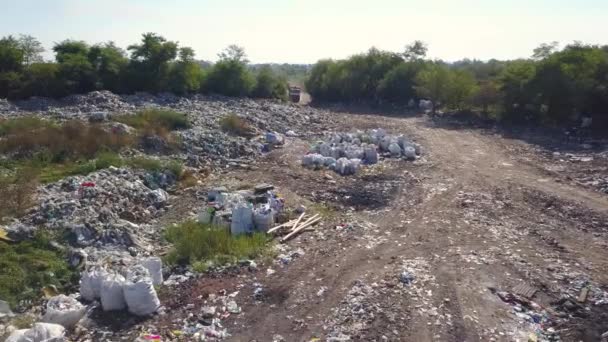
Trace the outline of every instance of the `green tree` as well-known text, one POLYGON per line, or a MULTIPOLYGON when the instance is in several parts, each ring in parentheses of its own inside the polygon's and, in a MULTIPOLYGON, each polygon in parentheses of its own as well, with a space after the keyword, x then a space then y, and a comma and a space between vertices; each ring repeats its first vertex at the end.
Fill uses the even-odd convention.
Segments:
POLYGON ((124 51, 112 42, 106 42, 108 43, 94 45, 89 49, 87 57, 96 73, 99 84, 96 86, 100 89, 106 89, 115 92, 122 92, 126 89, 123 84, 128 60, 124 51))
POLYGON ((426 68, 419 72, 416 78, 416 92, 419 97, 429 99, 433 105, 433 113, 447 102, 449 98, 450 82, 450 71, 443 65, 434 63, 427 66, 426 68))
POLYGON ((234 61, 245 64, 249 63, 246 53, 243 47, 238 46, 233 44, 234 45, 230 45, 217 55, 223 61, 234 61))
POLYGON ((248 96, 251 92, 255 84, 255 79, 244 63, 233 60, 223 60, 218 62, 213 66, 208 75, 205 82, 205 91, 228 96, 248 96))
POLYGON ((11 36, 7 36, 0 39, 0 73, 7 72, 19 72, 22 68, 23 63, 24 59, 24 53, 19 44, 18 40, 11 36))
POLYGON ((491 107, 496 107, 500 102, 501 97, 501 93, 499 87, 495 82, 489 81, 481 82, 477 91, 474 96, 473 100, 474 104, 482 108, 482 114, 488 115, 491 107))
POLYGON ((40 63, 43 61, 42 54, 45 50, 40 42, 34 37, 30 35, 20 35, 18 42, 20 47, 23 52, 24 56, 23 64, 29 65, 33 63, 40 63))
POLYGON ((173 92, 181 95, 198 91, 200 89, 203 76, 203 72, 200 66, 194 61, 194 50, 188 47, 182 47, 179 51, 179 60, 172 66, 169 84, 169 89, 173 92))
POLYGON ((539 46, 533 50, 533 53, 532 58, 537 59, 535 60, 540 60, 548 57, 558 49, 559 45, 558 41, 554 41, 550 43, 543 43, 539 46))
POLYGON ((476 81, 470 73, 460 70, 450 70, 448 73, 448 83, 446 101, 446 105, 452 108, 459 110, 465 109, 465 107, 469 104, 471 99, 477 88, 476 81))
POLYGON ((498 79, 500 89, 502 93, 505 115, 504 119, 508 121, 521 121, 525 119, 531 119, 535 112, 531 109, 536 101, 536 96, 534 91, 531 86, 531 82, 535 78, 536 70, 536 63, 530 60, 518 60, 509 62, 501 74, 498 79))
POLYGON ((68 91, 59 77, 60 67, 57 63, 32 63, 24 72, 23 88, 20 93, 20 97, 25 98, 33 96, 58 97, 68 95, 68 91))
POLYGON ((66 58, 76 55, 85 56, 88 54, 89 48, 88 44, 84 41, 68 40, 70 39, 54 44, 53 50, 55 54, 56 61, 59 63, 63 63, 66 58))
POLYGON ((278 76, 268 67, 265 67, 258 71, 256 78, 256 83, 253 89, 252 94, 253 97, 264 98, 274 98, 283 100, 287 100, 288 87, 287 83, 285 79, 278 76))
POLYGON ((416 97, 415 84, 417 73, 425 67, 423 62, 416 61, 414 62, 408 62, 399 64, 388 72, 381 81, 378 87, 378 93, 380 98, 387 101, 399 103, 406 103, 411 99, 416 97))
POLYGON ((165 90, 170 71, 170 62, 177 58, 178 44, 172 41, 168 41, 163 37, 154 33, 143 33, 141 44, 136 44, 132 45, 127 48, 131 53, 130 70, 130 90, 144 90, 154 92, 165 90))
POLYGON ((406 44, 405 50, 403 54, 404 58, 409 61, 424 59, 426 56, 428 49, 427 44, 422 41, 416 40, 407 46, 406 44))

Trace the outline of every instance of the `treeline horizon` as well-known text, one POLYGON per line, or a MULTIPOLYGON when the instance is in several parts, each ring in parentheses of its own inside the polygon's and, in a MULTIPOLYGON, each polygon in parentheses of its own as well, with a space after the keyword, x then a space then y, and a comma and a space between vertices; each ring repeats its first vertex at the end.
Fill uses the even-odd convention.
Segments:
POLYGON ((422 41, 415 41, 400 52, 382 51, 372 47, 369 51, 338 60, 328 59, 321 60, 314 65, 306 82, 306 89, 316 101, 362 102, 376 104, 391 103, 407 105, 423 99, 432 101, 432 111, 459 112, 466 111, 476 113, 480 118, 498 121, 534 123, 548 125, 579 125, 583 117, 592 118, 593 127, 599 130, 608 128, 608 45, 588 45, 576 42, 560 49, 557 43, 542 44, 534 50, 531 58, 501 61, 494 59, 485 61, 467 59, 450 63, 426 58, 427 47, 422 41))
POLYGON ((343 59, 323 59, 312 65, 279 63, 250 64, 243 48, 233 44, 218 54, 219 60, 214 63, 194 60, 194 50, 154 33, 144 33, 140 42, 129 46, 124 50, 109 42, 90 45, 84 41, 64 40, 54 45, 55 61, 43 61, 41 55, 44 50, 38 40, 30 36, 0 38, 0 98, 22 99, 34 96, 59 97, 98 90, 108 90, 119 94, 139 92, 170 92, 180 95, 197 93, 264 98, 287 99, 288 79, 304 86, 315 102, 336 102, 409 105, 423 99, 432 101, 432 111, 454 112, 471 111, 485 119, 514 122, 529 122, 551 125, 576 124, 583 117, 592 117, 596 127, 608 127, 608 45, 589 45, 576 42, 559 49, 557 42, 542 44, 532 52, 532 57, 512 60, 488 60, 464 59, 453 63, 426 58, 427 47, 424 42, 414 41, 401 52, 384 51, 375 48, 343 59))
POLYGON ((55 44, 52 49, 55 55, 55 61, 44 61, 41 53, 45 51, 37 39, 31 36, 23 35, 18 38, 7 36, 0 39, 0 98, 23 99, 35 96, 52 97, 56 98, 98 90, 107 90, 118 93, 151 92, 149 93, 170 92, 180 95, 199 93, 211 93, 229 96, 249 96, 259 98, 274 98, 283 100, 287 98, 288 88, 286 77, 276 70, 280 70, 280 66, 268 65, 250 69, 244 49, 232 44, 218 54, 219 60, 212 64, 194 60, 194 49, 179 44, 154 33, 144 33, 140 42, 129 46, 124 50, 118 47, 112 42, 100 43, 91 45, 84 41, 68 39, 55 44))

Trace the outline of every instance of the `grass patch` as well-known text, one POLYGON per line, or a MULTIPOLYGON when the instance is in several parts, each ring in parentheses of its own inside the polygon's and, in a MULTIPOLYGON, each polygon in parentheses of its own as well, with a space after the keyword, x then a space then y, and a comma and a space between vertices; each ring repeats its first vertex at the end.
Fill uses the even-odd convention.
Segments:
POLYGON ((139 130, 146 131, 156 131, 161 129, 164 131, 169 131, 190 128, 191 125, 185 114, 170 110, 156 109, 148 109, 137 112, 135 115, 125 115, 114 118, 115 121, 120 122, 133 127, 139 130))
POLYGON ((227 115, 220 119, 219 123, 222 130, 230 134, 246 137, 251 137, 255 134, 255 130, 243 119, 237 115, 232 113, 227 115))
POLYGON ((166 262, 170 264, 193 264, 199 271, 207 268, 211 265, 223 265, 233 263, 241 259, 252 259, 265 254, 268 248, 266 235, 262 233, 255 233, 251 235, 246 235, 232 236, 227 229, 198 223, 193 221, 188 221, 181 224, 168 227, 165 232, 165 238, 175 246, 166 257, 166 262))
POLYGON ((0 136, 4 136, 12 134, 16 132, 21 132, 26 131, 37 130, 52 127, 58 126, 52 122, 48 120, 44 120, 38 117, 34 116, 27 116, 25 117, 14 118, 4 119, 0 119, 0 136))
POLYGON ((40 297, 42 288, 53 284, 60 292, 77 282, 77 273, 70 269, 65 255, 52 248, 50 244, 50 235, 38 232, 33 239, 11 244, 0 241, 0 297, 14 307, 22 301, 34 300, 40 297))
POLYGON ((41 127, 35 125, 27 126, 20 120, 27 121, 31 119, 25 118, 16 120, 20 123, 14 123, 6 131, 8 132, 0 142, 0 152, 9 154, 18 159, 25 158, 35 158, 51 162, 61 162, 71 160, 87 159, 92 158, 98 153, 105 151, 117 151, 124 147, 133 145, 132 137, 127 135, 114 133, 105 130, 99 125, 89 125, 76 120, 66 122, 59 125, 49 125, 41 127))

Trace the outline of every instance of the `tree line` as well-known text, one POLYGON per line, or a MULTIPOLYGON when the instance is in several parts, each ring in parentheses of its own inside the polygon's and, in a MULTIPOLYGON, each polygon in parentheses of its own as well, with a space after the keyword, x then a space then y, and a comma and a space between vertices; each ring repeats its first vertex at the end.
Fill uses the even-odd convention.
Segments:
POLYGON ((508 61, 491 60, 486 62, 471 60, 448 63, 426 59, 427 46, 418 40, 406 47, 404 52, 398 53, 380 50, 373 48, 365 53, 355 55, 343 60, 322 60, 314 65, 306 82, 306 87, 315 100, 352 102, 361 101, 369 103, 400 103, 405 104, 422 99, 431 100, 432 110, 455 111, 473 110, 486 118, 514 122, 532 122, 553 125, 573 124, 583 117, 592 117, 596 127, 608 127, 608 46, 585 45, 577 42, 558 49, 557 43, 544 44, 535 49, 531 58, 508 61))
POLYGON ((178 43, 167 39, 155 33, 144 33, 139 43, 128 46, 127 52, 111 42, 90 45, 83 41, 75 40, 65 40, 55 44, 52 49, 55 55, 55 61, 44 62, 41 54, 44 50, 40 42, 33 37, 25 35, 19 37, 7 36, 0 39, 0 98, 21 99, 33 96, 60 97, 76 93, 84 93, 96 90, 107 90, 117 93, 130 93, 141 91, 154 93, 163 92, 172 92, 179 95, 195 93, 211 93, 232 96, 249 96, 253 97, 287 99, 287 81, 268 67, 264 67, 253 70, 248 67, 248 61, 244 50, 240 46, 232 45, 219 54, 219 61, 213 65, 196 62, 194 50, 189 47, 180 47, 178 43))

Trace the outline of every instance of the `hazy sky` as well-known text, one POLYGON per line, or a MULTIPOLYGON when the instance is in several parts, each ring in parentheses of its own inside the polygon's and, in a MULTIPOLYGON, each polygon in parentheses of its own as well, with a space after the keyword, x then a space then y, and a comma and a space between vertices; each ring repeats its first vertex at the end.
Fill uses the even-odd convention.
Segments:
POLYGON ((608 44, 608 0, 366 0, 126 0, 0 0, 0 35, 25 33, 36 36, 49 51, 54 42, 69 38, 83 40, 91 43, 113 40, 123 48, 139 40, 142 32, 156 32, 183 45, 194 47, 199 59, 215 60, 217 53, 227 45, 235 43, 245 48, 252 62, 312 63, 321 58, 341 58, 366 50, 371 46, 394 51, 402 51, 404 45, 416 39, 424 40, 429 45, 429 56, 451 61, 467 57, 482 59, 496 58, 503 59, 530 56, 532 49, 543 42, 558 41, 566 43, 578 40, 588 43, 608 44))

